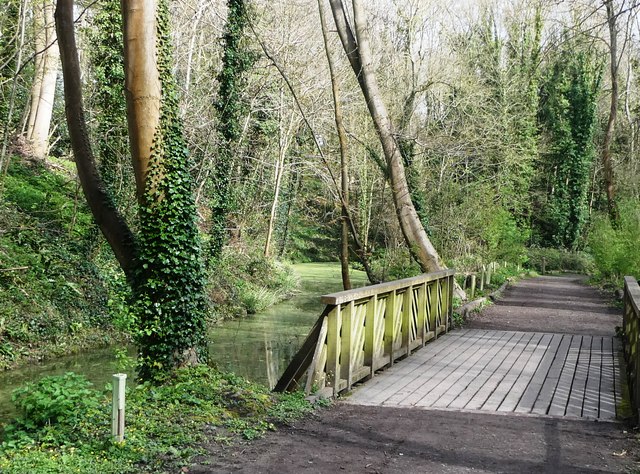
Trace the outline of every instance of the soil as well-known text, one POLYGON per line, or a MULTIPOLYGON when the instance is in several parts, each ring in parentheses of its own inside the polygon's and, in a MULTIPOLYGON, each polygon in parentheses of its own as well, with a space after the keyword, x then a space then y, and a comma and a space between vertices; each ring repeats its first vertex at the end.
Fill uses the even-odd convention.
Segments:
MULTIPOLYGON (((314 417, 286 426, 258 441, 225 446, 212 442, 207 448, 210 453, 185 472, 201 474, 234 472, 247 473, 432 473, 577 473, 584 474, 629 472, 640 467, 636 454, 638 449, 635 432, 622 423, 600 422, 522 415, 361 406, 337 402, 330 408, 319 411, 314 417)), ((620 310, 611 309, 602 297, 583 284, 583 277, 545 277, 523 281, 505 291, 500 301, 469 321, 468 327, 599 335, 612 334, 615 326, 620 324, 620 310)))

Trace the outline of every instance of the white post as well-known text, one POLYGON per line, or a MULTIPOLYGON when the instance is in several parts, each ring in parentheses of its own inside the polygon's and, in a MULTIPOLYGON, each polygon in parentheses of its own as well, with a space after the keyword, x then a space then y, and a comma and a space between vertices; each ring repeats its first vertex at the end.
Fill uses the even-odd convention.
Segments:
POLYGON ((112 436, 116 442, 123 442, 124 438, 125 418, 125 390, 127 374, 113 374, 113 392, 112 405, 113 409, 112 416, 112 436))

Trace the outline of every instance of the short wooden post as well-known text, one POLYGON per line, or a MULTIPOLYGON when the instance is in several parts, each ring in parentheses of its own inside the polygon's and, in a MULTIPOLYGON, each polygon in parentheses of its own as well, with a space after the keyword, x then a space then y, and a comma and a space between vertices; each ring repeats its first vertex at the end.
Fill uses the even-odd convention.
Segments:
POLYGON ((479 288, 481 292, 482 291, 484 290, 485 280, 485 274, 486 270, 484 264, 481 271, 480 280, 480 284, 479 288))
POLYGON ((125 391, 127 374, 114 374, 112 381, 113 388, 112 407, 112 436, 116 442, 124 442, 125 418, 125 391))
POLYGON ((486 272, 486 278, 485 285, 488 286, 491 284, 492 270, 492 269, 490 265, 486 272))
POLYGON ((544 257, 542 258, 541 269, 541 273, 543 276, 546 272, 546 258, 544 257))
POLYGON ((476 285, 476 275, 474 274, 471 275, 470 295, 470 299, 473 300, 475 295, 476 285))

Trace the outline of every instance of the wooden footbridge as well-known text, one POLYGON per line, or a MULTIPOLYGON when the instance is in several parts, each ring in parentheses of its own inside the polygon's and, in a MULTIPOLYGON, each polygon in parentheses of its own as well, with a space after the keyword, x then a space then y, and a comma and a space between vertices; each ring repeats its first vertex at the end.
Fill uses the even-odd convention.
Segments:
POLYGON ((323 296, 322 301, 326 307, 301 349, 276 386, 276 390, 301 388, 333 396, 349 393, 345 400, 350 404, 447 410, 516 413, 545 416, 614 420, 622 397, 622 387, 628 380, 620 372, 622 354, 626 352, 633 405, 640 394, 634 379, 640 363, 640 351, 636 350, 639 331, 638 312, 640 293, 637 282, 631 278, 626 279, 624 323, 626 345, 614 336, 618 315, 575 278, 549 277, 531 280, 508 291, 495 308, 506 320, 494 329, 482 324, 462 330, 451 330, 454 271, 446 270, 416 277, 323 296), (581 311, 566 310, 581 306, 581 311), (510 298, 509 291, 517 292, 510 298))

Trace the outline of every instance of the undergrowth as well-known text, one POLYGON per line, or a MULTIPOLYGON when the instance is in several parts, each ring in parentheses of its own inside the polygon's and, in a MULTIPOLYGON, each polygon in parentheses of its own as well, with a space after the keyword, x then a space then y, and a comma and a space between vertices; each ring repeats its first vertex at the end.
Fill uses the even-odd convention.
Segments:
POLYGON ((90 215, 77 188, 75 180, 63 172, 53 172, 39 162, 13 160, 3 184, 4 190, 0 203, 0 336, 0 370, 15 364, 24 358, 43 357, 44 353, 58 355, 76 351, 88 345, 104 344, 113 341, 109 312, 107 308, 108 294, 107 284, 100 270, 92 260, 96 238, 90 215))
POLYGON ((13 398, 21 415, 4 429, 4 440, 0 446, 0 471, 8 474, 77 472, 82 473, 147 473, 178 472, 189 464, 194 455, 205 453, 200 446, 209 438, 225 443, 243 439, 249 440, 263 436, 268 431, 276 429, 276 424, 290 422, 311 412, 315 408, 299 393, 274 395, 266 387, 251 383, 230 373, 223 373, 206 366, 181 369, 161 386, 145 384, 127 390, 125 442, 115 443, 110 436, 110 389, 96 390, 81 376, 70 373, 63 376, 48 377, 17 390, 13 398))

